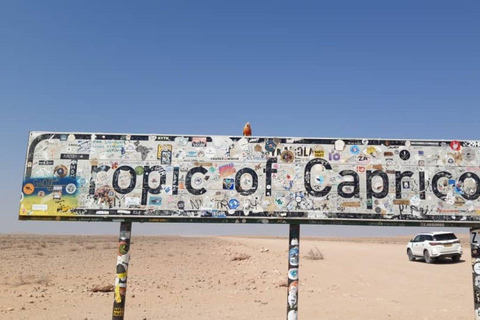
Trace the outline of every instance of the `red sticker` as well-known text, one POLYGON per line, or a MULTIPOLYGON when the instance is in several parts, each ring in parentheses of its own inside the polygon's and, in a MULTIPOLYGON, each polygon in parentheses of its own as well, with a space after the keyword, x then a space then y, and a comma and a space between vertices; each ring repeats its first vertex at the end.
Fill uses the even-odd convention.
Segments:
POLYGON ((461 147, 461 145, 459 141, 453 140, 455 141, 451 141, 450 145, 451 149, 455 151, 459 151, 461 147))

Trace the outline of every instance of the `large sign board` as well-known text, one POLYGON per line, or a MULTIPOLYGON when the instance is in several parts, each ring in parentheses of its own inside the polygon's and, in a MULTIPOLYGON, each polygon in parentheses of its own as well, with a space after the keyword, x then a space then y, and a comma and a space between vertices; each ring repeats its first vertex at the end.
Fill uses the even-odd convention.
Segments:
POLYGON ((403 225, 480 225, 480 143, 476 141, 455 141, 361 139, 301 138, 111 134, 30 132, 19 219, 107 221, 117 220, 153 222, 256 222, 403 225))

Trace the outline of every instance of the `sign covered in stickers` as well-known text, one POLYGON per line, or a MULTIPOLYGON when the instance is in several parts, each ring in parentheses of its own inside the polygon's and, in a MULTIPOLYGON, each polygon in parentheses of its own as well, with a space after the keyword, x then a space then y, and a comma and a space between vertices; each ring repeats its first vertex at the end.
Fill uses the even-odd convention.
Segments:
POLYGON ((480 219, 480 143, 476 141, 459 141, 305 138, 150 135, 30 132, 26 165, 21 195, 20 219, 111 221, 119 218, 133 221, 170 222, 178 221, 201 222, 285 222, 294 220, 301 223, 358 223, 395 225, 418 224, 476 224, 480 219))

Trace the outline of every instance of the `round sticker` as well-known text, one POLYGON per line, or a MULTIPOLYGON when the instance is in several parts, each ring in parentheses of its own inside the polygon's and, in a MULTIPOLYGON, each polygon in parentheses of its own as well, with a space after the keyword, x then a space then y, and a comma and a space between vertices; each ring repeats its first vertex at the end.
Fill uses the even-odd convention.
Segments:
POLYGON ((237 199, 231 199, 229 202, 229 208, 231 209, 235 209, 239 207, 240 203, 237 199))
POLYGON ((272 140, 268 140, 265 145, 265 147, 266 151, 271 152, 275 151, 276 145, 274 141, 272 140))
POLYGON ((69 194, 74 194, 77 189, 76 185, 72 183, 68 184, 65 188, 66 192, 69 194))
POLYGON ((288 151, 283 151, 281 154, 281 160, 286 163, 292 163, 294 159, 294 155, 292 151, 286 150, 288 151))
POLYGON ((119 255, 124 255, 129 252, 129 247, 127 243, 123 241, 119 243, 119 255))
POLYGON ((334 161, 339 161, 340 159, 341 158, 339 153, 334 153, 332 157, 334 161))
POLYGON ((465 160, 467 161, 471 161, 475 160, 476 156, 474 149, 470 148, 466 148, 462 150, 462 154, 465 160))
POLYGON ((29 183, 25 184, 23 188, 23 192, 27 195, 29 195, 33 193, 35 189, 34 185, 32 183, 29 183))
POLYGON ((144 167, 142 166, 137 166, 135 169, 135 173, 138 175, 142 175, 144 172, 144 167))
POLYGON ((57 177, 62 178, 66 176, 68 171, 66 166, 62 165, 59 165, 54 168, 54 173, 57 177))
POLYGON ((291 268, 290 270, 289 268, 288 274, 288 278, 291 280, 298 280, 298 268, 291 268))
POLYGON ((477 275, 480 275, 480 262, 476 262, 478 263, 475 263, 473 267, 474 271, 477 275))
POLYGON ((354 145, 350 147, 350 153, 354 155, 358 155, 360 152, 360 148, 356 145, 354 145))
POLYGON ((451 149, 455 151, 459 151, 461 148, 461 143, 459 141, 455 140, 453 141, 451 141, 450 146, 451 149))
POLYGON ((410 152, 407 150, 401 150, 399 153, 399 157, 403 160, 405 161, 409 159, 410 157, 410 152))

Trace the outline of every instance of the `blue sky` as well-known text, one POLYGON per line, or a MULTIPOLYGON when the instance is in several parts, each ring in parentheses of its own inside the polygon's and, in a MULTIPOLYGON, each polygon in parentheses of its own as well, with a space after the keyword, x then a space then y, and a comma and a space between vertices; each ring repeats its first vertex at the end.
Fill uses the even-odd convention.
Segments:
MULTIPOLYGON (((272 136, 363 137, 454 139, 479 139, 478 128, 480 113, 480 3, 476 1, 349 1, 178 1, 131 2, 117 1, 15 1, 0 3, 0 104, 2 112, 0 129, 3 136, 2 178, 0 182, 0 199, 3 204, 0 232, 79 232, 116 233, 116 224, 50 223, 17 222, 18 201, 23 171, 28 130, 49 131, 240 135, 244 122, 251 121, 254 135, 272 136)), ((139 226, 146 232, 190 233, 192 226, 139 226)), ((219 226, 201 226, 198 230, 215 231, 219 226)), ((276 228, 255 228, 256 234, 276 228)), ((317 227, 319 233, 333 229, 317 227)))

